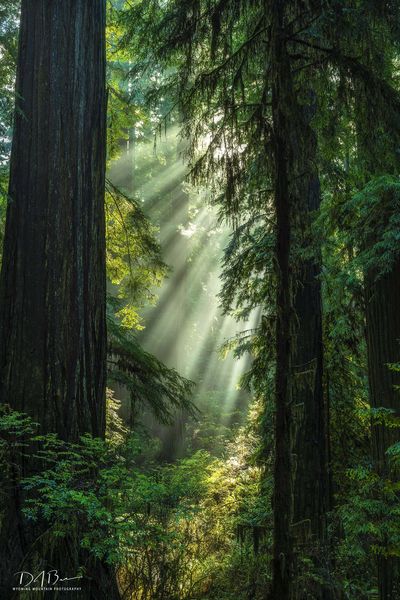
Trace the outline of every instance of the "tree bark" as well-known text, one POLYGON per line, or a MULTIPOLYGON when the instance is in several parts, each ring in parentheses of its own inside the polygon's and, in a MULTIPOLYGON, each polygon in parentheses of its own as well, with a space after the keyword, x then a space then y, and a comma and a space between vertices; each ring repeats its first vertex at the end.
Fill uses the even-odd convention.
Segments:
MULTIPOLYGON (((305 546, 314 554, 315 565, 321 573, 320 550, 327 540, 326 512, 329 508, 328 445, 328 412, 323 391, 323 355, 321 289, 319 279, 321 259, 318 251, 312 250, 311 218, 320 205, 320 187, 316 164, 317 139, 309 123, 315 113, 314 98, 309 106, 301 107, 297 99, 285 37, 285 9, 289 14, 287 3, 278 0, 273 3, 271 34, 271 63, 275 185, 275 202, 277 222, 277 265, 276 402, 274 495, 274 549, 272 599, 306 598, 311 590, 295 590, 296 569, 295 550, 305 546), (293 246, 293 239, 310 254, 310 258, 303 258, 293 246)), ((328 598, 331 594, 325 585, 315 584, 312 590, 314 598, 328 598)))
MULTIPOLYGON (((380 274, 377 268, 372 267, 364 273, 365 321, 365 332, 367 351, 369 398, 371 408, 387 408, 393 410, 395 416, 400 417, 400 391, 395 387, 400 385, 400 373, 391 370, 389 364, 400 362, 400 260, 398 257, 386 273, 380 274)), ((370 98, 371 91, 367 86, 355 81, 355 121, 357 129, 357 142, 358 160, 364 180, 360 182, 360 187, 366 184, 369 178, 387 173, 396 174, 399 168, 399 158, 388 143, 388 138, 398 140, 399 132, 389 130, 384 122, 376 116, 375 106, 376 98, 370 98)), ((400 440, 399 429, 386 426, 372 424, 371 432, 372 442, 372 456, 374 467, 379 476, 399 482, 399 474, 391 468, 386 452, 389 447, 400 440)), ((400 597, 400 561, 398 557, 377 556, 377 567, 379 600, 394 600, 400 597)), ((381 66, 381 56, 374 55, 370 60, 369 68, 378 70, 381 66)), ((379 240, 372 235, 365 245, 372 248, 379 240)))
MULTIPOLYGON (((376 273, 367 273, 365 279, 366 319, 366 335, 368 359, 368 374, 370 403, 373 408, 385 407, 393 410, 395 416, 400 417, 400 391, 395 387, 400 385, 400 374, 389 369, 389 363, 400 363, 400 262, 398 258, 390 272, 376 278, 376 273)), ((376 470, 383 477, 398 480, 398 473, 393 473, 390 467, 386 451, 390 446, 399 441, 399 430, 382 425, 372 425, 372 453, 376 470)), ((396 557, 378 557, 378 587, 380 600, 394 600, 400 597, 400 560, 396 557)))
MULTIPOLYGON (((368 273, 365 278, 366 317, 366 335, 368 355, 368 366, 370 401, 372 407, 376 408, 383 407, 392 409, 396 416, 400 416, 400 394, 396 387, 400 385, 400 374, 389 368, 390 363, 400 363, 400 262, 398 258, 390 272, 383 275, 376 279, 376 273, 368 273)), ((373 427, 373 454, 378 472, 384 476, 390 476, 390 468, 386 451, 388 447, 399 441, 399 429, 378 425, 373 427)))
POLYGON ((292 353, 292 325, 293 315, 292 292, 292 275, 290 266, 291 244, 291 226, 292 196, 289 188, 290 132, 290 108, 287 104, 292 102, 293 93, 290 66, 285 44, 284 17, 285 12, 283 0, 276 0, 272 6, 271 41, 272 113, 273 123, 274 194, 276 217, 276 247, 277 277, 276 308, 277 312, 276 329, 275 416, 275 450, 273 512, 274 516, 274 532, 271 600, 290 600, 293 580, 293 542, 291 534, 291 526, 293 507, 293 497, 291 447, 292 442, 291 433, 292 422, 291 403, 292 353))
MULTIPOLYGON (((10 173, 9 196, 0 287, 0 401, 28 414, 41 425, 41 432, 57 432, 64 440, 75 441, 85 432, 102 437, 105 431, 106 334, 105 321, 105 247, 104 192, 106 132, 105 52, 105 0, 22 0, 16 92, 17 96, 10 173)), ((10 579, 29 550, 31 533, 16 506, 12 504, 10 519, 3 519, 0 567, 1 597, 11 597, 10 579)), ((83 592, 83 598, 116 598, 115 584, 106 581, 107 568, 96 563, 91 572, 92 582, 83 592), (104 590, 97 590, 96 578, 104 583, 104 590)), ((51 556, 63 573, 63 550, 51 556)), ((31 472, 35 467, 31 461, 22 465, 22 473, 31 472)), ((75 566, 83 561, 77 548, 73 548, 75 566)))
MULTIPOLYGON (((321 286, 319 278, 321 270, 321 256, 319 247, 313 247, 311 227, 314 216, 320 205, 320 184, 317 169, 317 138, 309 123, 316 111, 314 94, 310 92, 311 102, 303 108, 297 120, 298 138, 296 163, 303 176, 298 178, 298 212, 297 219, 301 237, 301 245, 311 258, 298 258, 294 288, 294 305, 296 316, 295 343, 293 364, 294 378, 293 396, 294 428, 293 453, 295 458, 294 483, 293 532, 296 545, 301 552, 310 553, 320 575, 326 575, 329 568, 329 549, 326 515, 330 507, 329 467, 328 463, 329 449, 328 433, 329 429, 327 400, 323 388, 323 343, 321 286)), ((297 598, 306 598, 312 589, 314 598, 328 598, 327 587, 316 582, 307 582, 307 589, 297 591, 297 598)))

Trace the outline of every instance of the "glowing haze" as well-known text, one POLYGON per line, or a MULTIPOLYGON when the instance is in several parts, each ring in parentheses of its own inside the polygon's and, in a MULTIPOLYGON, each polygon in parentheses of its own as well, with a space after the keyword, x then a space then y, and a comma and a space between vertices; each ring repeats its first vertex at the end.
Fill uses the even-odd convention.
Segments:
POLYGON ((151 220, 157 227, 164 260, 171 268, 171 272, 157 293, 159 298, 157 304, 144 310, 145 329, 140 334, 141 342, 146 349, 196 383, 195 400, 201 405, 205 396, 213 392, 220 403, 219 413, 222 421, 240 405, 247 402, 247 396, 238 386, 240 378, 249 365, 246 358, 236 359, 229 353, 224 359, 220 351, 221 346, 238 332, 255 326, 257 318, 256 314, 249 323, 237 323, 232 316, 222 315, 219 302, 221 258, 230 233, 228 228, 217 223, 215 211, 210 205, 207 189, 196 189, 185 183, 186 167, 178 150, 177 132, 174 128, 154 146, 154 140, 130 142, 129 150, 124 150, 122 156, 111 165, 110 177, 116 185, 122 187, 139 199, 151 220))

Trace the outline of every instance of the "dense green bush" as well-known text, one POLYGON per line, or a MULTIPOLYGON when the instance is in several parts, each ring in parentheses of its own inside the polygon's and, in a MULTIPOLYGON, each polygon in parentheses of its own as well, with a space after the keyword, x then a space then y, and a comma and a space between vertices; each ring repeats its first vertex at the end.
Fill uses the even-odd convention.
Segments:
POLYGON ((265 551, 270 542, 263 526, 269 517, 263 497, 260 493, 260 471, 249 459, 255 441, 242 430, 228 446, 224 458, 214 458, 209 452, 199 450, 173 464, 159 465, 153 460, 158 448, 145 435, 131 434, 123 429, 115 416, 112 421, 114 428, 118 425, 120 436, 111 435, 106 442, 85 434, 78 443, 65 443, 53 434, 41 435, 36 424, 27 416, 3 407, 0 418, 0 447, 3 477, 9 484, 22 486, 24 498, 23 515, 29 521, 45 520, 54 537, 68 537, 73 531, 81 546, 94 555, 117 567, 121 586, 126 598, 145 599, 169 598, 236 599, 240 597, 261 597, 267 575, 268 555, 265 551), (38 462, 41 468, 37 474, 20 479, 15 470, 6 470, 6 465, 20 465, 22 455, 38 462))

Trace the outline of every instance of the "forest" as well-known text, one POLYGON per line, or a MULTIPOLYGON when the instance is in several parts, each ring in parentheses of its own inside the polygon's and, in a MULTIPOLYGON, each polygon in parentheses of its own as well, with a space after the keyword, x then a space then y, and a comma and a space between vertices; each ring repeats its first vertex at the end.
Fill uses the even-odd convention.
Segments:
POLYGON ((0 0, 0 600, 400 600, 400 3, 396 0, 0 0))

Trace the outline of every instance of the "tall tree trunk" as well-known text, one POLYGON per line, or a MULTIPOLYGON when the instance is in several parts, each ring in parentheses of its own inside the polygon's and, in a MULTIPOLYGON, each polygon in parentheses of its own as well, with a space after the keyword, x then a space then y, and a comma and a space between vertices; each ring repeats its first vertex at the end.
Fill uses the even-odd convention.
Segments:
MULTIPOLYGON (((375 274, 371 273, 366 276, 365 285, 366 309, 366 326, 368 357, 369 381, 370 400, 371 406, 376 408, 383 407, 391 409, 400 417, 400 394, 396 386, 400 385, 400 374, 389 368, 390 363, 400 363, 400 260, 397 260, 391 271, 377 279, 375 274)), ((388 447, 399 441, 399 433, 397 429, 383 426, 373 426, 373 453, 378 471, 385 476, 390 476, 390 471, 386 451, 388 447)))
MULTIPOLYGON (((323 360, 321 292, 319 278, 321 257, 315 250, 307 260, 293 252, 291 238, 301 241, 302 249, 311 252, 311 225, 313 212, 319 209, 320 188, 316 164, 317 141, 310 122, 315 112, 314 100, 306 107, 300 107, 295 91, 289 56, 286 49, 285 14, 290 14, 289 4, 278 0, 273 2, 271 36, 272 116, 273 120, 275 178, 275 197, 277 224, 277 245, 276 252, 278 267, 276 354, 276 407, 274 497, 274 550, 272 599, 306 598, 311 590, 294 590, 296 563, 294 550, 305 542, 315 554, 316 566, 321 569, 317 556, 327 539, 326 513, 329 508, 328 449, 328 413, 323 392, 323 360)), ((323 585, 315 584, 312 591, 315 598, 329 598, 329 590, 323 585)))
POLYGON ((293 499, 291 447, 291 435, 292 417, 291 413, 292 343, 292 324, 293 316, 292 293, 292 277, 290 265, 291 245, 291 226, 292 196, 289 188, 290 132, 290 111, 293 94, 290 66, 285 44, 284 18, 285 12, 283 0, 276 0, 272 5, 271 44, 272 110, 273 126, 274 180, 274 195, 277 226, 276 239, 277 282, 276 308, 277 312, 276 333, 275 415, 275 452, 273 509, 274 521, 273 572, 272 588, 270 598, 274 600, 290 600, 293 576, 293 541, 291 535, 292 507, 293 499))
MULTIPOLYGON (((105 0, 22 0, 17 79, 17 103, 11 161, 10 183, 0 290, 0 400, 16 410, 25 412, 40 423, 42 432, 57 432, 61 438, 72 442, 85 432, 105 436, 105 391, 106 369, 104 187, 106 134, 105 51, 105 0)), ((16 507, 12 504, 9 519, 3 519, 1 537, 0 578, 1 597, 11 597, 10 579, 29 550, 31 533, 16 507)), ((107 581, 106 568, 98 564, 91 569, 92 581, 82 592, 84 598, 111 598, 116 596, 114 583, 107 581)), ((65 550, 52 556, 52 565, 64 572, 65 550)), ((22 466, 24 473, 35 468, 31 462, 22 466)), ((76 566, 83 558, 78 556, 70 562, 76 566)), ((78 548, 71 548, 77 556, 78 548)))
MULTIPOLYGON (((364 286, 368 372, 369 398, 371 407, 376 408, 382 407, 392 409, 398 418, 400 414, 400 391, 395 387, 400 385, 400 374, 390 369, 390 363, 400 363, 400 259, 397 258, 386 273, 379 273, 378 269, 372 267, 364 273, 364 286)), ((356 95, 355 118, 357 129, 357 143, 358 159, 365 178, 361 185, 366 184, 369 178, 387 173, 396 174, 399 168, 399 158, 388 143, 387 139, 399 140, 399 132, 397 128, 393 131, 386 130, 387 137, 381 133, 388 127, 381 119, 377 118, 375 102, 379 102, 366 85, 356 81, 355 86, 356 95)), ((372 456, 375 470, 381 477, 399 480, 399 473, 391 469, 386 451, 393 444, 400 441, 399 429, 373 424, 371 432, 372 436, 372 456)), ((400 597, 400 560, 396 557, 377 556, 377 565, 379 600, 393 600, 400 597)), ((372 56, 370 68, 378 70, 382 65, 382 56, 372 56)), ((371 247, 379 241, 372 236, 367 245, 371 247)))
MULTIPOLYGON (((368 273, 365 278, 366 320, 366 334, 368 358, 368 375, 370 400, 371 406, 376 408, 383 407, 391 409, 398 418, 400 414, 400 391, 395 387, 400 385, 400 374, 389 369, 389 363, 400 363, 400 261, 398 258, 390 272, 376 279, 376 273, 368 273)), ((373 425, 372 430, 372 453, 377 472, 383 477, 399 477, 391 471, 386 451, 390 446, 399 441, 399 430, 381 425, 373 425)), ((398 557, 378 557, 378 584, 380 600, 394 600, 400 597, 400 566, 398 557)))
MULTIPOLYGON (((323 389, 323 355, 321 286, 319 278, 321 270, 321 257, 319 249, 312 247, 312 219, 320 204, 320 185, 317 170, 317 143, 316 136, 309 123, 315 112, 315 99, 311 93, 311 103, 302 110, 302 118, 297 119, 297 127, 300 131, 301 147, 297 146, 298 156, 296 161, 303 176, 298 179, 299 210, 297 218, 301 232, 303 249, 312 256, 297 261, 294 303, 296 316, 295 345, 293 366, 294 376, 293 398, 294 426, 293 452, 295 457, 294 484, 293 534, 299 550, 313 555, 315 565, 321 575, 329 567, 326 512, 330 509, 330 496, 328 454, 328 409, 323 389)), ((307 598, 312 586, 313 598, 327 598, 327 589, 316 582, 307 582, 307 589, 297 591, 297 598, 307 598)))

